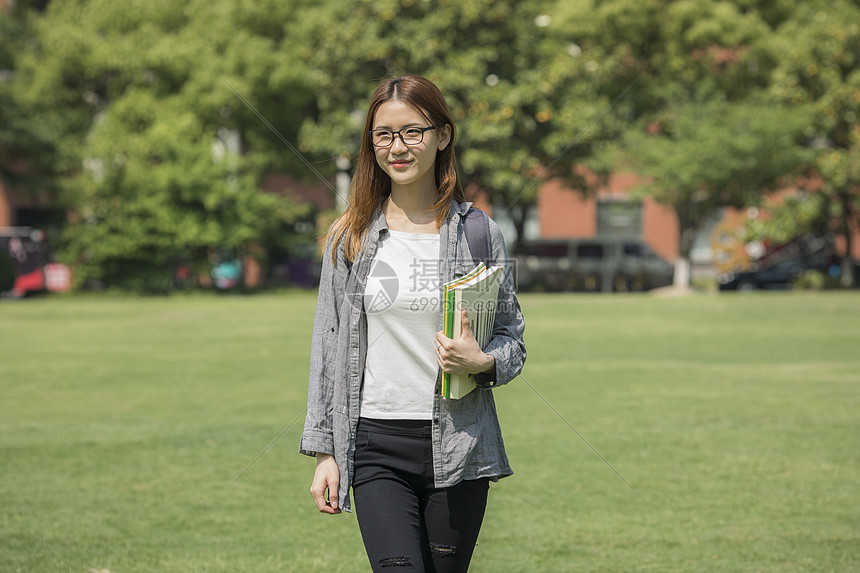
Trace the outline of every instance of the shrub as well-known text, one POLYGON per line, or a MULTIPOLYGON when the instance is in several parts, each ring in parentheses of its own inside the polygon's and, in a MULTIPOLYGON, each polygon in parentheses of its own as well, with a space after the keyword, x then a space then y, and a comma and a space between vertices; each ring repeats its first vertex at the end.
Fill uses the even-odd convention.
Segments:
POLYGON ((807 290, 821 290, 827 286, 827 278, 823 272, 809 269, 803 272, 793 281, 792 286, 794 289, 807 290))

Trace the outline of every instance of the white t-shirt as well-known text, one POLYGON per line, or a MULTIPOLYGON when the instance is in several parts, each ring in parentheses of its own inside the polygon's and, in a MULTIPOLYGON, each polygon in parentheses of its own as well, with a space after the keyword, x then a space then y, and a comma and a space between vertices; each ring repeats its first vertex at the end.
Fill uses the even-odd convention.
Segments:
POLYGON ((439 247, 440 235, 412 233, 389 230, 390 236, 382 241, 375 255, 365 288, 364 307, 367 318, 368 345, 361 399, 361 416, 366 418, 428 420, 432 418, 433 395, 438 367, 435 352, 435 335, 437 331, 439 311, 439 247))

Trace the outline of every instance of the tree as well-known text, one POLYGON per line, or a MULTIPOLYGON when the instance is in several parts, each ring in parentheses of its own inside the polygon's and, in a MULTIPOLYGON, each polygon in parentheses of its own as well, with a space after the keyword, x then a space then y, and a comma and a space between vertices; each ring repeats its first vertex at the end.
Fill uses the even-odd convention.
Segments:
POLYGON ((688 286, 689 253, 694 232, 718 207, 752 204, 804 164, 803 112, 778 103, 766 93, 779 58, 773 40, 773 29, 791 15, 785 3, 765 1, 730 2, 718 0, 607 0, 565 8, 564 22, 587 59, 606 62, 611 79, 601 82, 600 89, 616 93, 624 84, 636 83, 624 101, 614 111, 621 127, 617 146, 606 149, 605 168, 632 167, 646 178, 640 190, 674 209, 678 217, 680 259, 676 267, 676 286, 688 286))
POLYGON ((206 267, 215 249, 226 249, 241 256, 260 244, 287 248, 295 238, 291 226, 304 211, 277 196, 257 191, 255 175, 243 169, 238 158, 213 161, 212 131, 179 101, 158 100, 144 91, 130 91, 115 103, 89 134, 87 171, 74 178, 69 188, 74 191, 80 220, 69 226, 67 254, 76 262, 80 280, 95 280, 135 290, 160 290, 177 258, 206 267))
POLYGON ((521 238, 528 207, 535 203, 538 176, 557 176, 581 186, 572 166, 582 157, 587 157, 613 121, 590 125, 615 96, 596 94, 592 88, 602 75, 602 65, 581 58, 577 47, 552 30, 551 1, 507 2, 496 0, 462 0, 458 2, 432 2, 380 0, 357 0, 349 3, 330 1, 302 19, 302 59, 307 62, 314 92, 318 94, 316 115, 307 119, 301 130, 301 149, 324 156, 346 153, 355 156, 370 94, 381 77, 398 73, 417 73, 432 79, 444 93, 458 125, 457 147, 464 185, 486 190, 498 214, 509 213, 521 238))
POLYGON ((673 206, 678 218, 680 260, 676 265, 675 286, 686 286, 689 281, 689 260, 695 232, 708 220, 719 207, 741 207, 758 203, 765 194, 779 189, 787 183, 788 176, 804 166, 809 159, 808 148, 804 147, 803 132, 806 123, 804 115, 797 110, 755 102, 730 103, 716 100, 702 103, 692 102, 664 112, 660 126, 654 134, 632 131, 625 138, 625 150, 639 173, 646 178, 641 189, 660 203, 673 206))
POLYGON ((50 178, 53 173, 53 147, 38 118, 28 113, 15 96, 13 84, 16 73, 16 49, 23 44, 31 34, 31 22, 34 17, 33 10, 24 2, 7 11, 0 10, 0 183, 33 194, 54 190, 50 178))
MULTIPOLYGON (((845 248, 841 263, 843 285, 849 286, 855 283, 851 258, 853 231, 860 229, 860 103, 860 6, 855 2, 839 0, 832 2, 808 2, 799 6, 789 21, 779 29, 779 52, 782 56, 774 77, 773 92, 783 101, 792 105, 808 104, 814 112, 806 133, 815 143, 816 153, 814 168, 822 183, 821 189, 813 193, 819 198, 812 206, 820 207, 816 216, 798 217, 779 217, 779 221, 791 220, 812 222, 829 219, 836 220, 835 230, 844 238, 845 248)), ((809 204, 789 203, 788 208, 806 209, 809 204)), ((806 230, 806 225, 796 225, 797 235, 806 230)), ((775 227, 765 230, 771 234, 780 232, 775 227)))
POLYGON ((289 247, 299 238, 293 226, 308 213, 308 208, 257 190, 261 177, 272 168, 297 169, 300 160, 285 152, 281 143, 236 92, 247 99, 266 118, 292 138, 310 98, 286 62, 277 59, 288 39, 283 24, 301 4, 234 0, 181 3, 164 1, 117 3, 106 0, 72 0, 51 3, 43 17, 35 21, 33 46, 21 46, 15 87, 18 100, 39 118, 57 151, 54 158, 63 176, 64 196, 74 215, 62 254, 76 266, 76 279, 135 288, 159 288, 170 276, 169 262, 181 257, 204 265, 213 249, 230 248, 242 253, 263 246, 289 247), (223 140, 230 140, 236 153, 217 159, 223 140))

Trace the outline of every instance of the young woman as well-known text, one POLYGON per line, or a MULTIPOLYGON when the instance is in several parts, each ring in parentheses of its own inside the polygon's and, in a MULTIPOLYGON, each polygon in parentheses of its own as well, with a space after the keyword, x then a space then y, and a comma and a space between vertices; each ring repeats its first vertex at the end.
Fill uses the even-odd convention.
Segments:
POLYGON ((489 236, 489 265, 505 265, 491 340, 480 348, 462 312, 463 336, 453 340, 442 333, 441 285, 470 271, 475 265, 464 230, 470 203, 465 202, 454 157, 455 127, 446 102, 436 86, 421 76, 405 75, 383 81, 372 96, 347 209, 328 231, 313 331, 307 417, 299 451, 318 459, 310 491, 320 512, 335 514, 351 508, 348 490, 352 487, 360 529, 373 570, 456 572, 467 570, 483 518, 489 482, 510 475, 491 389, 511 381, 521 371, 526 355, 523 340, 524 326, 502 235, 493 221, 478 221, 489 236), (460 399, 445 399, 440 396, 441 372, 473 374, 478 387, 460 399))

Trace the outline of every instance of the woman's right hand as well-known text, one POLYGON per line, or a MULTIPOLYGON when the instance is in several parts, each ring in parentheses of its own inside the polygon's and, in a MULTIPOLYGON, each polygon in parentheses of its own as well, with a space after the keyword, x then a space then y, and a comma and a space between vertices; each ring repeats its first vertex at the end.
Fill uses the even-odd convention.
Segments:
POLYGON ((333 456, 328 454, 318 453, 316 457, 317 461, 313 482, 311 486, 310 491, 320 512, 331 514, 337 514, 341 513, 338 503, 339 472, 337 464, 333 456), (326 491, 328 491, 328 502, 326 499, 326 491))

